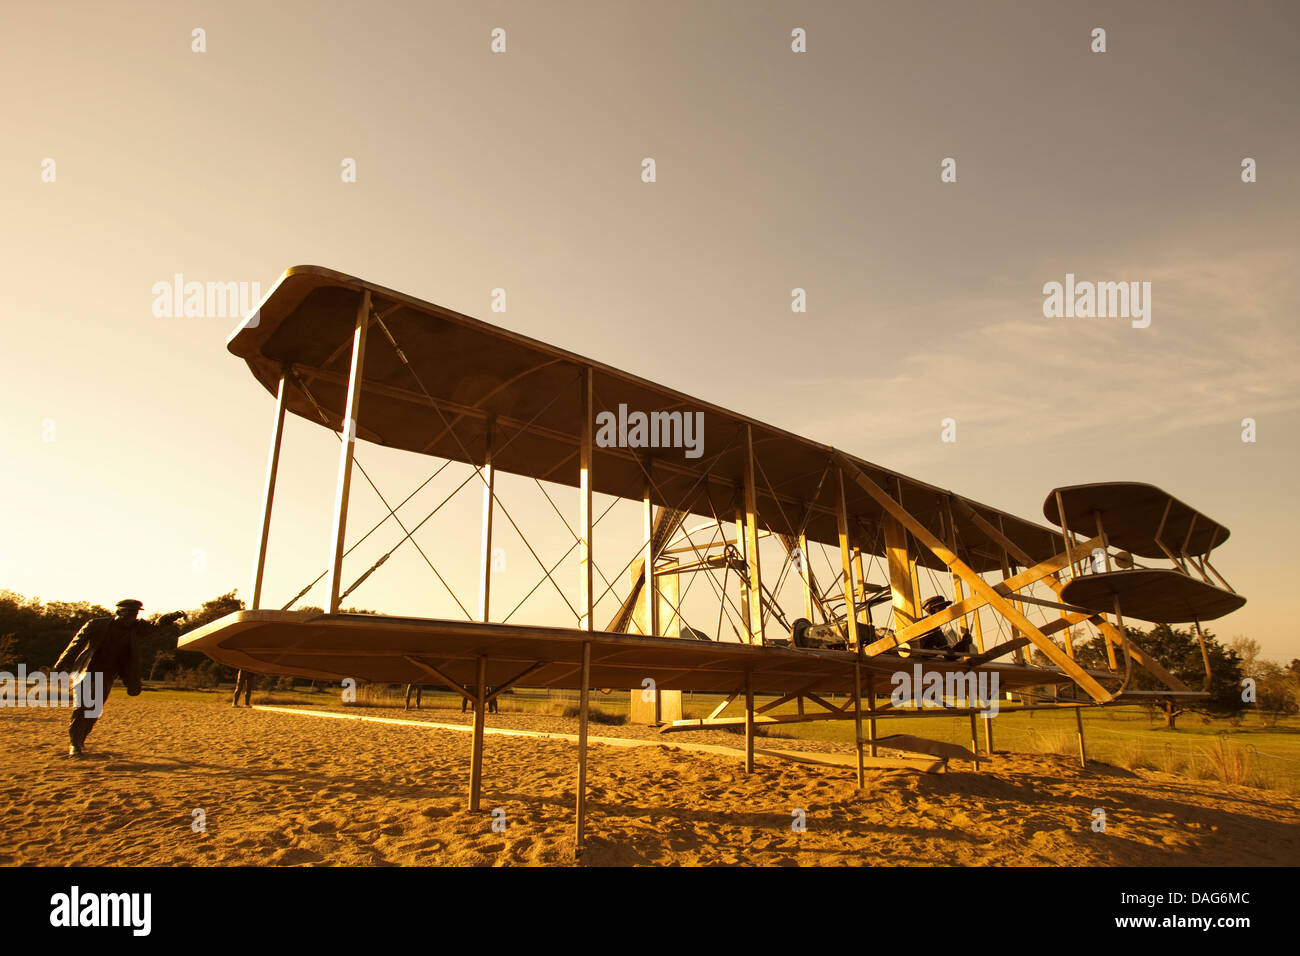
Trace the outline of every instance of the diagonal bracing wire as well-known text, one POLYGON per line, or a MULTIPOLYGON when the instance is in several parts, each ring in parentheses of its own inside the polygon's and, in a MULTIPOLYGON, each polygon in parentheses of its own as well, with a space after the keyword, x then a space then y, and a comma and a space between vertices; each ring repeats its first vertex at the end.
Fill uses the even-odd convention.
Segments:
MULTIPOLYGON (((504 619, 501 623, 508 623, 509 620, 547 579, 548 573, 534 585, 504 619)), ((557 561, 553 564, 549 570, 551 572, 558 568, 582 541, 575 537, 575 541, 557 561)), ((599 517, 593 521, 593 529, 606 516, 621 499, 616 497, 599 517)))
MULTIPOLYGON (((379 561, 356 582, 353 586, 354 587, 379 565, 386 561, 389 556, 409 538, 434 516, 437 512, 439 510, 466 485, 470 483, 476 477, 480 478, 486 486, 486 478, 483 477, 481 467, 476 467, 474 471, 463 481, 431 512, 418 524, 404 535, 385 555, 381 557, 379 561)), ((528 422, 505 442, 500 447, 497 451, 502 451, 506 448, 535 421, 550 408, 549 407, 559 398, 558 392, 554 397, 535 414, 532 419, 528 422)), ((457 600, 458 605, 460 605, 462 610, 466 613, 469 620, 474 620, 473 616, 469 614, 461 603, 457 600)), ((493 499, 499 503, 499 501, 494 492, 493 499)), ((514 524, 513 519, 510 519, 512 524, 514 524)), ((504 510, 504 506, 502 506, 503 512, 504 510)), ((535 552, 533 557, 536 557, 535 552)), ((441 576, 438 577, 441 581, 441 576)), ((454 593, 452 598, 455 598, 454 593)), ((435 574, 437 573, 435 569, 435 574)))
MULTIPOLYGON (((795 536, 796 541, 804 535, 811 517, 814 503, 819 500, 822 488, 832 466, 832 461, 828 459, 813 496, 806 504, 798 532, 795 536)), ((776 600, 789 569, 793 566, 792 553, 787 546, 785 559, 782 564, 775 587, 772 591, 772 608, 783 618, 776 600)), ((757 455, 754 455, 754 462, 770 494, 777 505, 782 520, 787 527, 793 527, 757 455)), ((813 579, 810 574, 810 584, 813 579)))
MULTIPOLYGON (((476 476, 486 484, 486 480, 482 473, 481 467, 476 467, 474 472, 445 498, 418 524, 413 528, 408 531, 406 528, 396 516, 392 508, 388 506, 386 501, 383 496, 357 460, 354 458, 354 462, 380 498, 388 509, 390 514, 398 523, 402 528, 404 532, 404 536, 377 561, 359 578, 347 590, 344 595, 350 593, 366 579, 369 575, 386 561, 397 548, 408 539, 412 539, 413 543, 420 552, 422 556, 440 582, 448 592, 469 620, 473 620, 473 617, 439 573, 432 563, 420 548, 417 542, 413 540, 414 533, 436 514, 442 507, 476 476)), ((520 429, 505 442, 502 445, 498 451, 504 450, 507 447, 534 422, 544 414, 559 397, 558 393, 548 402, 520 429)), ((310 392, 305 383, 301 378, 295 374, 295 378, 299 385, 312 403, 324 423, 328 426, 328 421, 323 411, 310 392)), ((374 317, 376 322, 384 332, 386 336, 394 346, 403 362, 410 368, 409 362, 407 362, 404 353, 399 349, 384 325, 381 317, 376 313, 374 317)), ((418 488, 404 499, 403 504, 407 501, 417 492, 427 484, 450 463, 449 459, 435 474, 428 479, 418 488)), ((325 575, 322 573, 309 585, 302 591, 287 605, 285 609, 291 606, 317 582, 325 575)), ((420 383, 421 389, 427 398, 442 418, 442 414, 432 397, 423 387, 422 383, 420 383)), ((466 458, 472 460, 464 446, 457 436, 457 441, 460 445, 466 456, 466 458)), ((444 424, 450 432, 450 425, 447 425, 445 417, 443 417, 444 424)), ((367 532, 366 538, 376 529, 371 528, 371 532, 367 532)), ((353 545, 354 548, 361 543, 360 540, 353 545)), ((337 436, 342 440, 342 433, 337 436)), ((411 369, 413 376, 415 370, 411 369)), ((419 383, 418 374, 416 378, 419 383)), ((349 549, 349 553, 353 549, 349 549)))
MULTIPOLYGON (((535 478, 533 480, 574 540, 576 546, 581 544, 581 538, 571 527, 561 511, 539 480, 535 478)), ((615 587, 604 575, 597 564, 593 560, 592 567, 606 586, 607 591, 615 587)), ((614 502, 593 522, 593 531, 601 518, 608 514, 617 500, 621 500, 623 496, 618 496, 614 502)), ((615 589, 614 594, 618 598, 618 593, 615 589)), ((565 556, 572 551, 572 546, 565 556)))
MULTIPOLYGON (((384 505, 393 519, 405 533, 405 537, 409 538, 413 532, 408 530, 361 464, 357 462, 354 454, 353 462, 384 505)), ((464 613, 469 617, 469 613, 454 592, 440 574, 418 543, 413 541, 417 550, 438 579, 464 613)), ((295 373, 298 384, 321 418, 323 424, 328 425, 328 418, 304 381, 295 373)), ((391 549, 357 581, 340 596, 340 600, 349 593, 392 554, 391 549)), ((341 430, 337 435, 340 441, 347 441, 341 430)))
MULTIPOLYGON (((395 506, 394 511, 399 510, 453 462, 449 458, 400 502, 395 506)), ((280 610, 288 610, 317 584, 330 570, 326 568, 288 602, 280 610)), ((350 554, 366 540, 393 515, 389 514, 382 518, 344 552, 344 557, 350 554)))

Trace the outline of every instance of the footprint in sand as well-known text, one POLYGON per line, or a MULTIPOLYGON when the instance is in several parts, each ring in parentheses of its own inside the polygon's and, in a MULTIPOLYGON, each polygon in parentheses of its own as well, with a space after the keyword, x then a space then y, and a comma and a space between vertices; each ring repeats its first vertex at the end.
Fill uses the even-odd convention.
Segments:
POLYGON ((299 865, 320 862, 324 859, 322 855, 314 851, 301 847, 292 847, 283 850, 273 856, 269 861, 271 865, 299 865))

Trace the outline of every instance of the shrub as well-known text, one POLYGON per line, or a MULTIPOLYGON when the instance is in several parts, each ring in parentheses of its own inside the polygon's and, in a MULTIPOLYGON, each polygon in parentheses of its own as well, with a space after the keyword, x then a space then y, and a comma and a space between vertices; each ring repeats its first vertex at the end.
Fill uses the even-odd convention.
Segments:
POLYGON ((1205 766, 1211 777, 1223 783, 1233 785, 1243 785, 1251 773, 1251 751, 1227 742, 1224 735, 1220 734, 1215 744, 1203 751, 1205 766))
POLYGON ((1173 746, 1167 743, 1164 746, 1159 769, 1168 774, 1181 774, 1185 768, 1186 762, 1181 754, 1174 750, 1173 746))
POLYGON ((218 683, 215 672, 211 669, 206 669, 201 666, 196 668, 187 668, 181 669, 176 673, 174 681, 176 687, 183 689, 212 689, 217 687, 218 683))
MULTIPOLYGON (((588 710, 588 718, 590 722, 605 725, 617 726, 625 724, 627 720, 627 715, 610 713, 590 704, 588 710)), ((550 710, 552 714, 568 718, 578 718, 580 714, 580 707, 572 704, 567 704, 558 701, 552 703, 550 710)))
POLYGON ((1145 749, 1140 741, 1132 741, 1120 748, 1117 759, 1122 767, 1131 770, 1136 770, 1147 765, 1145 749))

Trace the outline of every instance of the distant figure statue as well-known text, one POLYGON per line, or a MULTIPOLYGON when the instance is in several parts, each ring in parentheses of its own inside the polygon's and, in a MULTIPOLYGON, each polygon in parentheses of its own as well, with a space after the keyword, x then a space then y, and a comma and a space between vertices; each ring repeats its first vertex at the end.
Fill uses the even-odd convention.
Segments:
MULTIPOLYGON (((498 713, 497 698, 493 697, 488 701, 486 709, 488 713, 498 713)), ((469 698, 462 697, 462 713, 466 712, 470 702, 469 698)), ((464 690, 469 691, 472 695, 477 696, 477 689, 466 684, 464 690)), ((493 692, 493 688, 489 686, 486 691, 489 695, 493 692)))
POLYGON ((235 685, 233 706, 238 708, 240 695, 243 694, 245 707, 250 707, 251 695, 255 681, 256 675, 242 669, 238 671, 235 685))
POLYGON ((69 757, 78 757, 82 755, 85 740, 93 728, 115 680, 120 676, 130 697, 141 694, 141 670, 139 640, 154 628, 170 624, 186 615, 179 611, 161 616, 156 625, 136 619, 143 602, 131 598, 117 602, 115 618, 98 618, 87 622, 77 633, 54 665, 54 672, 66 672, 72 675, 74 687, 74 707, 69 725, 69 757))

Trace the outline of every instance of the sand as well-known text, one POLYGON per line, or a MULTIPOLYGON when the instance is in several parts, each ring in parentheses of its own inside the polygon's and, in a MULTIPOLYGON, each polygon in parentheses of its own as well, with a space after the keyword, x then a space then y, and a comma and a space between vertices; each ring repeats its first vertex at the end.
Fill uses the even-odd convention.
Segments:
MULTIPOLYGON (((231 708, 226 700, 167 700, 147 692, 134 700, 115 692, 80 761, 66 757, 66 710, 9 709, 0 714, 0 864, 237 865, 573 865, 576 746, 564 741, 487 736, 482 812, 466 810, 470 735, 463 732, 347 721, 231 708)), ((1095 764, 1083 771, 1070 757, 1001 753, 977 773, 955 762, 947 774, 870 770, 865 791, 856 791, 852 771, 763 760, 748 778, 735 758, 655 748, 592 746, 589 751, 588 838, 581 865, 679 864, 828 865, 1294 865, 1300 862, 1300 799, 1279 793, 1095 764), (1106 811, 1106 832, 1093 831, 1094 808, 1106 811), (794 831, 795 810, 802 811, 807 830, 794 831)), ((575 719, 505 712, 489 716, 488 726, 574 733, 575 719)), ((644 729, 591 725, 592 735, 654 737, 644 729)), ((682 742, 738 743, 737 737, 717 733, 683 735, 682 742)), ((463 723, 459 710, 425 710, 420 719, 463 723)), ((401 710, 366 710, 368 716, 407 717, 401 710)))

